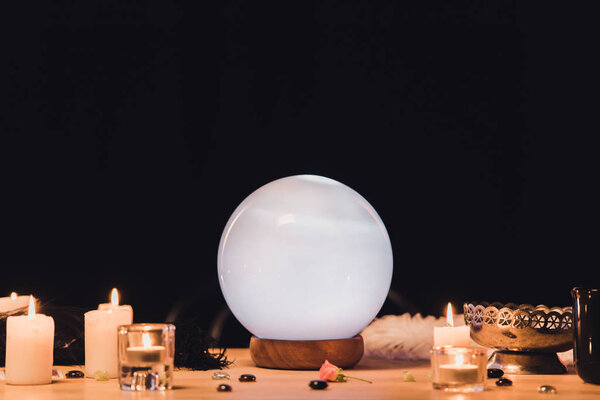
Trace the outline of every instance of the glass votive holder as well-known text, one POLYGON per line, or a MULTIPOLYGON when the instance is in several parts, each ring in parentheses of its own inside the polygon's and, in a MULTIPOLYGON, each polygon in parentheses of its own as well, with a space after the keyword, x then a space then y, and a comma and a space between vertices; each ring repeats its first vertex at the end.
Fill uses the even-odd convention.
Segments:
POLYGON ((172 389, 175 343, 175 326, 171 324, 139 324, 123 325, 118 327, 118 346, 119 382, 121 390, 135 391, 172 389))
POLYGON ((487 376, 487 354, 485 350, 473 347, 461 347, 444 346, 440 347, 434 347, 431 351, 432 383, 434 389, 456 392, 474 392, 483 390, 485 381, 487 376))

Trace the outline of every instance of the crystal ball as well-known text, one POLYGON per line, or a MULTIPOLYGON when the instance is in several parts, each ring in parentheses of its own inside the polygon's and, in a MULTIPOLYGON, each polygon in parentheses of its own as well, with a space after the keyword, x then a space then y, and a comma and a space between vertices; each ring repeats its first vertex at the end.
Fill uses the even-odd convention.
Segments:
POLYGON ((296 175, 275 180, 259 188, 242 201, 230 217, 221 236, 218 252, 218 278, 223 295, 232 313, 246 329, 258 338, 288 340, 317 340, 350 338, 356 335, 374 319, 386 299, 391 283, 393 268, 392 248, 386 228, 378 214, 365 198, 349 187, 333 179, 314 175, 296 175))

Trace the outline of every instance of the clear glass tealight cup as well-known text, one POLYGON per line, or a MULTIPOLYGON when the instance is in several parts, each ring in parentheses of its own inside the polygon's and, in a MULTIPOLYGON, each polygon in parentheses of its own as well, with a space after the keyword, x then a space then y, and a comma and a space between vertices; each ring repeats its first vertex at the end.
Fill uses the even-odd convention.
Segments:
POLYGON ((431 351, 432 383, 434 389, 455 392, 475 392, 484 390, 484 386, 487 375, 487 352, 483 349, 472 347, 463 347, 444 346, 440 347, 434 347, 431 351))
POLYGON ((175 347, 175 326, 171 324, 139 324, 123 325, 118 327, 119 384, 121 389, 131 391, 158 390, 172 389, 175 347))

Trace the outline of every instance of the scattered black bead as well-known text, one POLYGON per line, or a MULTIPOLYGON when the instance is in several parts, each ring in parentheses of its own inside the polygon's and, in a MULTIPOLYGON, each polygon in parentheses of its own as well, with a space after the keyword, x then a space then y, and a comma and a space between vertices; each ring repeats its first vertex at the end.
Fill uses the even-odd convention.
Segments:
POLYGON ((311 380, 309 384, 309 386, 313 389, 317 390, 321 390, 327 388, 328 384, 326 381, 322 380, 311 380))
POLYGON ((221 384, 217 387, 217 391, 222 392, 228 392, 232 391, 232 387, 230 385, 226 384, 221 384))
POLYGON ((84 372, 83 372, 79 370, 72 370, 70 371, 69 371, 65 374, 66 378, 82 378, 85 376, 84 372))
POLYGON ((503 370, 495 368, 489 368, 491 369, 487 369, 487 377, 490 378, 499 378, 503 376, 504 374, 503 370))
POLYGON ((254 382, 256 381, 256 377, 252 374, 243 374, 239 377, 239 381, 242 382, 254 382))
POLYGON ((510 379, 506 378, 501 378, 497 380, 496 383, 497 386, 512 386, 512 382, 510 379))

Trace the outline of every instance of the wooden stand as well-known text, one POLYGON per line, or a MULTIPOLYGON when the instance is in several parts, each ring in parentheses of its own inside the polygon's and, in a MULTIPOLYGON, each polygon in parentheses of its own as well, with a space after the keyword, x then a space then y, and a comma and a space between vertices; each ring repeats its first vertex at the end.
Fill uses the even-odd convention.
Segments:
POLYGON ((258 367, 281 369, 308 370, 318 370, 325 360, 343 369, 349 369, 356 365, 362 357, 364 352, 364 344, 362 336, 358 335, 352 338, 332 340, 300 340, 296 341, 288 340, 263 339, 252 336, 249 347, 251 358, 258 367))

